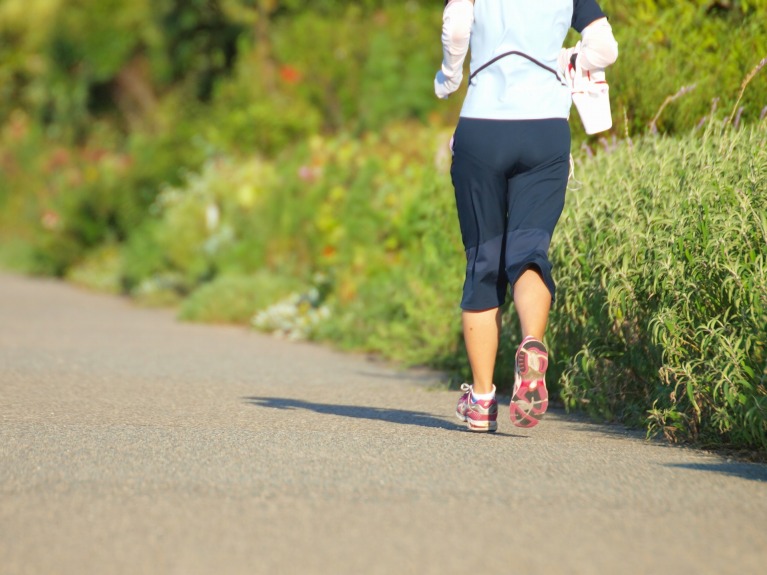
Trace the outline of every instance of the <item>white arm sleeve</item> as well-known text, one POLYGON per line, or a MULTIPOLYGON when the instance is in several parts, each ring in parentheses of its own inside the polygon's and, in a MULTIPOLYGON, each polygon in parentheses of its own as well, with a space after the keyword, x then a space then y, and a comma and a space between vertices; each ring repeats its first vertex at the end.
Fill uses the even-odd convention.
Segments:
POLYGON ((580 62, 583 69, 591 71, 598 69, 603 69, 615 62, 618 56, 618 45, 613 35, 611 26, 606 18, 601 18, 588 25, 582 32, 582 39, 579 54, 580 62))
POLYGON ((463 75, 463 64, 469 48, 471 30, 474 19, 474 5, 472 0, 450 0, 443 12, 442 42, 443 48, 443 60, 441 68, 435 79, 435 93, 440 98, 446 98, 460 87, 463 75))

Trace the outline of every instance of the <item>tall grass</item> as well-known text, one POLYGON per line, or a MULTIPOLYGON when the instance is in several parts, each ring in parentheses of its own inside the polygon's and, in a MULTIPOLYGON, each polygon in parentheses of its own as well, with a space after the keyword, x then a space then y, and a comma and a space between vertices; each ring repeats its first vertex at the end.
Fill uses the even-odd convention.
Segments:
POLYGON ((582 409, 601 417, 646 424, 650 433, 663 433, 668 439, 767 448, 767 152, 764 147, 767 134, 764 123, 719 135, 720 126, 712 122, 706 131, 677 139, 651 137, 581 164, 577 174, 583 185, 572 192, 552 250, 562 295, 551 320, 551 337, 562 394, 568 407, 582 409))

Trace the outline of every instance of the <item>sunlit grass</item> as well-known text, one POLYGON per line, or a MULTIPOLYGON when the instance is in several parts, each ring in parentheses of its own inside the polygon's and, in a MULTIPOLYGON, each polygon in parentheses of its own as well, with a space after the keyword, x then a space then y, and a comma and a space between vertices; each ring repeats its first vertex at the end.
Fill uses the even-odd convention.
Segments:
POLYGON ((583 185, 572 192, 553 249, 562 295, 553 315, 551 340, 561 377, 562 395, 569 407, 585 409, 602 417, 645 423, 651 433, 661 433, 671 439, 767 448, 767 173, 766 128, 764 124, 723 133, 713 121, 706 131, 678 139, 651 137, 580 164, 577 174, 583 185))

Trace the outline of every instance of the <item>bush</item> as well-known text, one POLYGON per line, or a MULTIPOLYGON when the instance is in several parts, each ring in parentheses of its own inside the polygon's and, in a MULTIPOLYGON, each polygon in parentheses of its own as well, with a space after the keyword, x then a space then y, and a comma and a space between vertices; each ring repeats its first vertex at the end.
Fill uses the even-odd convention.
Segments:
POLYGON ((342 15, 319 18, 312 10, 277 22, 273 34, 275 55, 281 66, 282 76, 289 88, 304 101, 311 102, 325 120, 326 127, 338 130, 379 129, 388 122, 417 118, 424 119, 428 113, 439 106, 433 95, 433 78, 441 58, 439 39, 441 11, 432 7, 423 8, 413 1, 398 5, 390 4, 372 14, 355 4, 347 5, 342 15))
POLYGON ((62 276, 90 252, 103 244, 123 243, 142 223, 148 215, 148 210, 162 186, 179 182, 185 168, 196 169, 206 151, 184 139, 184 130, 177 130, 149 137, 142 133, 135 134, 123 145, 117 145, 118 135, 107 124, 101 123, 93 127, 92 139, 78 147, 66 147, 52 139, 23 112, 15 112, 13 119, 0 134, 0 165, 4 177, 0 179, 0 240, 24 241, 30 245, 23 251, 29 254, 24 268, 39 273, 62 276))
POLYGON ((200 287, 184 300, 179 312, 179 319, 203 322, 248 324, 257 312, 265 309, 299 289, 301 283, 294 278, 262 271, 250 276, 222 276, 200 287))
POLYGON ((75 284, 98 291, 117 294, 121 292, 120 277, 120 255, 119 246, 115 244, 104 244, 88 253, 83 259, 68 269, 66 279, 75 284))
POLYGON ((767 127, 763 124, 718 136, 714 127, 678 140, 649 137, 579 166, 583 187, 572 192, 554 243, 553 254, 561 295, 552 315, 550 339, 557 373, 561 373, 562 394, 569 408, 583 409, 599 417, 648 424, 650 432, 661 432, 671 439, 730 444, 741 447, 767 448, 767 202, 761 187, 767 172, 767 127))
POLYGON ((199 173, 188 173, 181 185, 165 187, 148 210, 152 216, 132 234, 124 253, 123 282, 128 292, 154 276, 174 279, 162 282, 183 295, 190 293, 200 284, 223 272, 247 274, 260 268, 264 258, 265 246, 254 245, 250 235, 255 226, 249 216, 262 200, 266 190, 276 190, 275 178, 272 166, 256 158, 238 163, 232 160, 214 159, 207 162, 199 173), (243 255, 241 242, 254 249, 252 253, 243 255))
POLYGON ((281 191, 268 197, 262 209, 278 217, 262 217, 272 241, 268 251, 274 259, 291 262, 306 278, 317 271, 331 281, 327 301, 332 311, 331 317, 317 330, 317 337, 332 339, 348 347, 379 353, 410 363, 425 363, 437 357, 455 357, 458 323, 456 302, 460 289, 460 272, 463 256, 448 171, 449 153, 447 146, 449 132, 439 128, 422 128, 404 123, 356 140, 343 137, 331 140, 315 138, 301 157, 302 164, 283 174, 281 191))
MULTIPOLYGON (((691 88, 685 95, 674 100, 658 120, 658 129, 665 133, 685 133, 709 117, 712 99, 719 99, 719 105, 729 111, 735 104, 741 83, 748 73, 762 58, 767 57, 767 35, 764 31, 764 11, 767 5, 764 1, 727 3, 696 0, 683 1, 619 2, 606 0, 599 3, 609 15, 620 47, 620 58, 608 72, 616 131, 624 130, 623 113, 628 119, 628 131, 638 134, 644 133, 666 98, 675 95, 684 87, 691 88)), ((743 100, 743 120, 752 122, 758 119, 766 102, 763 95, 767 92, 767 74, 757 78, 743 100)), ((582 132, 576 122, 575 138, 580 141, 582 132)))

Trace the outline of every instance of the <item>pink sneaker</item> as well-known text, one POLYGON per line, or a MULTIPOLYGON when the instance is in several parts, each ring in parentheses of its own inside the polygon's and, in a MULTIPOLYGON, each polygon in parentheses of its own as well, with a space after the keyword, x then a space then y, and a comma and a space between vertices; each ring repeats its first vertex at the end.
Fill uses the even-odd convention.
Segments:
POLYGON ((548 395, 544 379, 546 370, 548 366, 548 354, 545 346, 541 341, 529 336, 521 342, 516 355, 516 370, 514 389, 510 406, 510 417, 513 424, 518 427, 531 428, 538 424, 548 407, 548 395))
POLYGON ((456 416, 462 421, 466 422, 469 430, 477 432, 495 432, 497 429, 497 414, 498 410, 496 398, 488 400, 474 400, 471 395, 472 388, 469 384, 465 383, 460 388, 464 392, 459 400, 456 410, 456 416))

